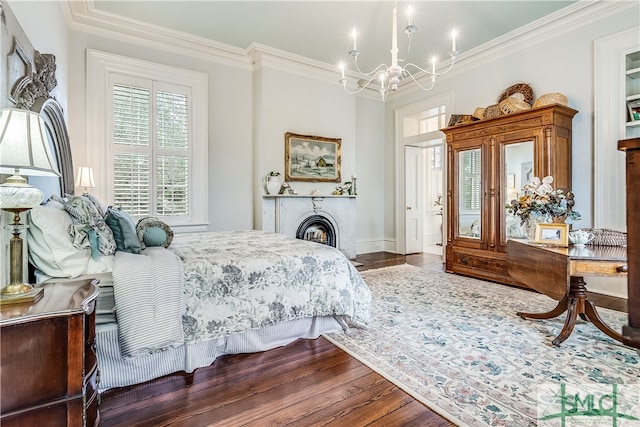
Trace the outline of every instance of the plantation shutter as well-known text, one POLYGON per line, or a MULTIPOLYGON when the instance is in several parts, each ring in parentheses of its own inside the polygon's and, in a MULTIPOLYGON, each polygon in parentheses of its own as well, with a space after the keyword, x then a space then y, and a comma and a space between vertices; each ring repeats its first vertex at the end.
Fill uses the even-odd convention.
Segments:
POLYGON ((135 216, 185 217, 190 215, 189 191, 190 185, 190 112, 189 97, 187 93, 161 89, 172 85, 155 82, 145 82, 139 85, 133 84, 113 83, 113 184, 114 204, 135 216))
POLYGON ((156 166, 156 189, 157 199, 156 211, 158 216, 168 216, 189 215, 188 188, 189 164, 187 152, 189 146, 188 111, 188 101, 187 96, 158 90, 156 94, 156 143, 157 147, 156 166))
POLYGON ((151 180, 150 171, 150 116, 151 112, 150 103, 151 95, 148 89, 119 84, 115 84, 113 88, 113 140, 115 147, 113 162, 113 178, 114 204, 133 215, 150 216, 150 184, 151 180), (138 147, 137 153, 127 149, 130 147, 138 147))
POLYGON ((480 150, 470 150, 463 153, 463 183, 464 209, 469 210, 479 210, 481 207, 481 199, 482 195, 481 188, 481 163, 480 150))

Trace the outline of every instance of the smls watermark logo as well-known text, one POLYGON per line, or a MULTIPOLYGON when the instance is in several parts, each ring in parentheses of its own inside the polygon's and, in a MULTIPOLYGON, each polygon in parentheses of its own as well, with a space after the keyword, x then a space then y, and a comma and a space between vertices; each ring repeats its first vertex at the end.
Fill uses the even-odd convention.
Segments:
POLYGON ((547 427, 590 426, 609 426, 620 427, 631 426, 640 427, 640 385, 616 384, 582 384, 578 386, 563 384, 545 384, 538 387, 538 425, 547 427))

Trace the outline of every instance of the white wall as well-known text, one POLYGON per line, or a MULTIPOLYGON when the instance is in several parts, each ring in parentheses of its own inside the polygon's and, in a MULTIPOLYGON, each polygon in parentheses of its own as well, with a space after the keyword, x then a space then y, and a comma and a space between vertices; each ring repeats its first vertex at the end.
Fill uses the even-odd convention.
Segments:
POLYGON ((384 196, 385 186, 385 147, 391 144, 385 139, 384 124, 384 105, 381 101, 358 97, 356 97, 356 154, 357 196, 357 253, 366 253, 384 251, 384 242, 385 200, 384 196))
MULTIPOLYGON (((355 106, 356 98, 345 93, 339 85, 312 79, 296 74, 289 74, 283 71, 263 67, 256 82, 256 91, 260 93, 256 100, 260 118, 255 124, 256 140, 255 184, 258 189, 262 190, 262 178, 270 171, 278 171, 284 180, 285 154, 285 132, 292 132, 298 134, 320 136, 331 138, 341 138, 341 172, 342 182, 349 181, 352 174, 356 173, 356 111, 355 106)), ((315 189, 319 189, 325 195, 331 194, 339 184, 323 182, 291 182, 292 188, 300 194, 309 194, 315 189)), ((256 195, 260 201, 263 191, 258 191, 256 195)))

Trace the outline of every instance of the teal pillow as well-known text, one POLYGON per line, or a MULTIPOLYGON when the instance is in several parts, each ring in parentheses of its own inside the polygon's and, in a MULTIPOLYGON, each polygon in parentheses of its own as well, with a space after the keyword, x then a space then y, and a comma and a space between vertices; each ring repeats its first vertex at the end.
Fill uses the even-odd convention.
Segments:
POLYGON ((137 235, 135 222, 132 216, 119 208, 110 207, 107 208, 107 213, 105 217, 105 221, 112 231, 116 244, 116 250, 121 251, 139 254, 141 250, 141 245, 137 235))
POLYGON ((162 246, 166 248, 170 245, 173 239, 173 232, 169 225, 154 217, 147 217, 139 220, 136 227, 137 235, 139 240, 142 244, 143 248, 147 247, 162 246))
POLYGON ((143 244, 147 247, 163 246, 167 238, 167 233, 162 227, 153 226, 146 229, 143 234, 143 244))

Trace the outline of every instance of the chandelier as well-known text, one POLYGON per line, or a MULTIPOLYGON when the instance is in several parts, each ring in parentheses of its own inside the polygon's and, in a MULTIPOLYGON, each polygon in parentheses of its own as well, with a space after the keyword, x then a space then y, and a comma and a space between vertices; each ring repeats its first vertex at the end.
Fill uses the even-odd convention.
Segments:
POLYGON ((391 65, 381 64, 369 72, 364 72, 359 68, 357 60, 360 52, 357 48, 357 36, 356 29, 352 29, 353 47, 349 53, 353 58, 354 64, 357 71, 366 77, 358 81, 358 87, 352 90, 347 87, 348 80, 345 76, 345 68, 343 63, 340 64, 341 76, 340 82, 347 93, 356 94, 367 88, 377 90, 385 101, 389 92, 397 91, 401 80, 408 78, 412 79, 420 89, 427 91, 432 89, 438 76, 445 74, 451 70, 457 57, 460 53, 456 48, 456 32, 454 28, 451 34, 452 40, 452 49, 448 54, 451 59, 450 64, 444 71, 436 72, 437 59, 434 55, 431 59, 431 70, 425 69, 413 63, 405 63, 408 57, 411 46, 411 40, 417 28, 412 21, 412 8, 408 7, 408 22, 404 30, 408 38, 406 53, 403 59, 398 59, 398 32, 397 1, 393 3, 393 18, 391 51, 391 65), (417 79, 428 76, 430 81, 430 85, 423 85, 417 79))

